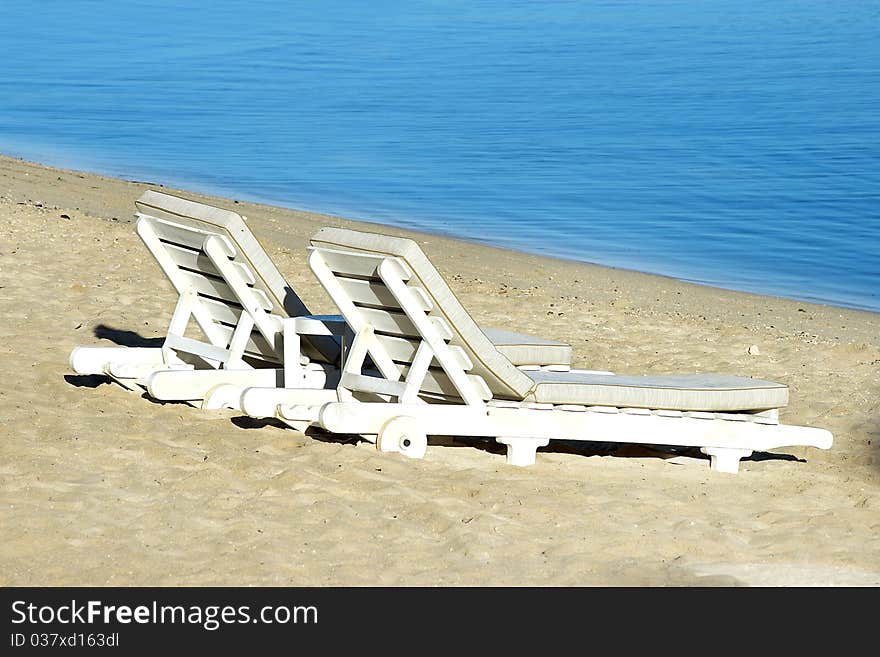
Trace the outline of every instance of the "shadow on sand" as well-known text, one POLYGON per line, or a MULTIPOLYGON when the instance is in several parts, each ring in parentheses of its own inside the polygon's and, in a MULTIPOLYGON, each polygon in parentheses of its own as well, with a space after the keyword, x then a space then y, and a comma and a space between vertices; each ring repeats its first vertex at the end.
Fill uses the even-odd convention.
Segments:
POLYGON ((149 338, 142 336, 134 331, 118 329, 102 324, 94 328, 94 335, 99 338, 109 340, 118 345, 132 347, 161 347, 165 338, 149 338))
POLYGON ((96 388, 102 385, 108 384, 112 381, 107 377, 103 375, 90 374, 88 375, 74 375, 66 374, 63 378, 67 383, 76 387, 96 388))
MULTIPOLYGON (((709 457, 701 453, 699 448, 691 448, 622 443, 578 441, 552 441, 549 445, 538 449, 538 454, 547 453, 573 454, 585 457, 596 456, 611 456, 619 458, 653 458, 668 460, 677 457, 685 457, 709 461, 709 457)), ((436 446, 476 449, 495 455, 504 456, 506 452, 506 446, 490 438, 462 438, 446 436, 431 436, 429 440, 429 447, 436 446)), ((367 442, 363 437, 356 435, 329 433, 318 427, 310 427, 305 431, 305 435, 320 442, 338 444, 355 444, 362 441, 367 442)), ((292 429, 282 422, 271 419, 259 419, 238 416, 230 419, 237 427, 248 429, 257 429, 268 426, 292 429)), ((756 452, 742 461, 793 461, 805 463, 806 459, 799 458, 793 455, 765 452, 756 452)))

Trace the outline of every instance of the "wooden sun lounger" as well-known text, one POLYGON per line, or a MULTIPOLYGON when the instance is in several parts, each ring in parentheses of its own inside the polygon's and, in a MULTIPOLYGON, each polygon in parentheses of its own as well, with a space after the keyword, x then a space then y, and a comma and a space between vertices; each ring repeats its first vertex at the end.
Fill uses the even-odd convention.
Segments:
MULTIPOLYGON (((346 354, 337 390, 299 396, 295 390, 273 412, 296 427, 311 424, 340 434, 361 434, 381 449, 420 458, 425 454, 428 435, 494 438, 507 446, 507 463, 523 466, 534 463, 537 449, 552 440, 578 440, 696 447, 709 456, 712 470, 737 473, 740 460, 753 452, 789 446, 809 446, 826 449, 832 445, 832 434, 824 429, 779 424, 779 410, 789 402, 785 384, 727 375, 620 376, 586 371, 523 371, 503 355, 477 326, 415 242, 395 237, 326 227, 313 238, 309 264, 355 336, 346 354)), ((242 397, 257 405, 261 392, 246 390, 242 397)))
MULTIPOLYGON (((347 326, 341 316, 312 316, 248 228, 245 218, 234 212, 150 189, 136 201, 136 231, 179 296, 162 347, 79 346, 70 353, 70 369, 79 374, 104 374, 129 389, 146 392, 155 399, 185 401, 207 408, 238 407, 243 389, 256 386, 282 392, 289 389, 334 389, 338 381, 342 339, 347 326)), ((569 369, 571 346, 542 338, 494 330, 494 342, 521 366, 531 369, 569 369)))

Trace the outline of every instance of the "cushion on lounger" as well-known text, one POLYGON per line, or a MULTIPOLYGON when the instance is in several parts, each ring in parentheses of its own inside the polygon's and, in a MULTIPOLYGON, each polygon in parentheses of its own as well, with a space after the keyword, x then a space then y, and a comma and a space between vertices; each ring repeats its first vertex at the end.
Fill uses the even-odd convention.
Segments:
POLYGON ((482 331, 502 354, 517 366, 545 366, 549 365, 570 366, 572 353, 571 346, 567 344, 543 338, 500 329, 481 327, 482 331))
POLYGON ((783 407, 788 404, 788 386, 779 383, 735 376, 708 374, 648 376, 599 375, 580 372, 554 372, 536 371, 527 373, 536 384, 526 398, 529 401, 557 404, 570 404, 698 411, 758 411, 783 407))

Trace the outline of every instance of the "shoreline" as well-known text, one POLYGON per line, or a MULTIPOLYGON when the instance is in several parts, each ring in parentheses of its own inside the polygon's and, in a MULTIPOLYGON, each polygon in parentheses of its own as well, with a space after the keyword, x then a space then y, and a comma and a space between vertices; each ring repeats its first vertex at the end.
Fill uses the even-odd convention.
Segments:
MULTIPOLYGON (((790 304, 806 304, 812 307, 825 308, 830 311, 839 310, 874 315, 880 318, 880 311, 825 303, 713 285, 685 280, 669 275, 539 253, 475 241, 449 234, 427 230, 406 228, 365 219, 350 218, 345 216, 278 205, 269 202, 237 199, 235 195, 226 195, 221 191, 205 193, 191 191, 187 188, 158 182, 117 177, 91 171, 53 166, 21 157, 0 154, 0 188, 2 188, 4 163, 14 162, 36 171, 55 172, 60 175, 91 176, 111 185, 130 185, 142 190, 157 188, 173 193, 192 196, 210 204, 222 204, 230 201, 249 211, 280 213, 289 212, 292 218, 310 217, 327 221, 340 221, 362 226, 362 229, 374 232, 391 232, 413 238, 428 237, 487 248, 535 258, 578 266, 595 267, 616 272, 622 272, 626 275, 645 276, 727 293, 732 293, 769 299, 790 304)), ((96 216, 107 219, 114 215, 117 220, 130 221, 133 210, 126 215, 120 204, 109 207, 100 207, 96 216)))
MULTIPOLYGON (((547 270, 569 275, 578 281, 578 270, 606 278, 616 278, 629 288, 635 302, 646 303, 660 300, 639 292, 639 280, 648 281, 650 289, 672 287, 699 296, 707 302, 712 298, 729 299, 748 305, 764 304, 768 308, 750 318, 756 323, 758 315, 772 321, 763 323, 770 326, 785 325, 784 314, 808 308, 824 338, 850 338, 846 326, 874 319, 880 322, 880 312, 817 303, 690 282, 665 275, 574 260, 474 242, 452 236, 404 228, 373 222, 196 192, 159 183, 123 179, 80 170, 59 168, 24 159, 0 154, 0 192, 16 203, 41 203, 46 206, 66 207, 75 199, 74 209, 100 219, 130 223, 133 219, 135 199, 146 189, 156 188, 210 204, 226 206, 245 215, 255 223, 258 240, 282 243, 294 237, 294 231, 284 236, 284 221, 305 222, 316 231, 323 225, 344 225, 371 232, 379 232, 408 237, 420 242, 430 241, 440 245, 447 242, 474 253, 485 249, 497 254, 506 262, 515 263, 524 262, 538 270, 547 270), (97 181, 105 191, 98 200, 81 189, 81 179, 92 188, 97 181), (48 188, 43 184, 54 175, 53 188, 48 188), (265 222, 263 232, 258 227, 265 222), (774 314, 776 307, 782 312, 774 314)), ((732 322, 733 317, 722 312, 715 319, 732 322)))
POLYGON ((0 585, 483 586, 879 586, 880 575, 880 314, 713 288, 648 274, 550 258, 390 227, 68 170, 0 156, 0 325, 1 416, 0 521, 6 530, 0 550, 0 585), (782 423, 821 427, 835 434, 832 449, 782 448, 743 460, 738 476, 712 472, 699 452, 672 456, 640 442, 607 452, 585 444, 550 443, 531 468, 508 467, 498 446, 448 439, 433 440, 423 461, 378 452, 367 442, 342 441, 240 416, 232 411, 202 411, 183 404, 155 402, 93 377, 72 376, 66 359, 76 345, 162 340, 177 298, 133 230, 134 200, 151 187, 242 212, 277 267, 316 315, 335 310, 306 265, 308 239, 323 225, 343 226, 415 238, 477 323, 554 338, 573 345, 573 367, 629 373, 719 372, 784 382, 792 398, 779 415, 782 423))

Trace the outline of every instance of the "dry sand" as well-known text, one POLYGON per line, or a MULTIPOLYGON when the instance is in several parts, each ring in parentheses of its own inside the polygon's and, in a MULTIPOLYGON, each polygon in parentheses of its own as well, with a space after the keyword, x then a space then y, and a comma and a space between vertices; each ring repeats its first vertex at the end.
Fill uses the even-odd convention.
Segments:
POLYGON ((671 457, 636 445, 610 451, 550 444, 530 469, 506 466, 501 448, 455 441, 432 443, 424 461, 379 453, 369 443, 347 443, 222 411, 204 412, 183 404, 163 404, 68 371, 68 355, 75 346, 161 339, 176 297, 132 229, 133 201, 151 185, 56 169, 0 156, 0 376, 0 523, 0 585, 313 585, 880 586, 880 315, 708 288, 644 274, 550 259, 331 217, 180 192, 248 215, 254 232, 314 313, 334 311, 304 263, 308 238, 322 225, 353 226, 416 238, 479 323, 570 341, 577 366, 627 373, 720 372, 784 381, 791 387, 791 403, 781 414, 784 423, 827 427, 835 436, 833 449, 792 448, 757 454, 735 476, 712 472, 700 454, 671 457))

